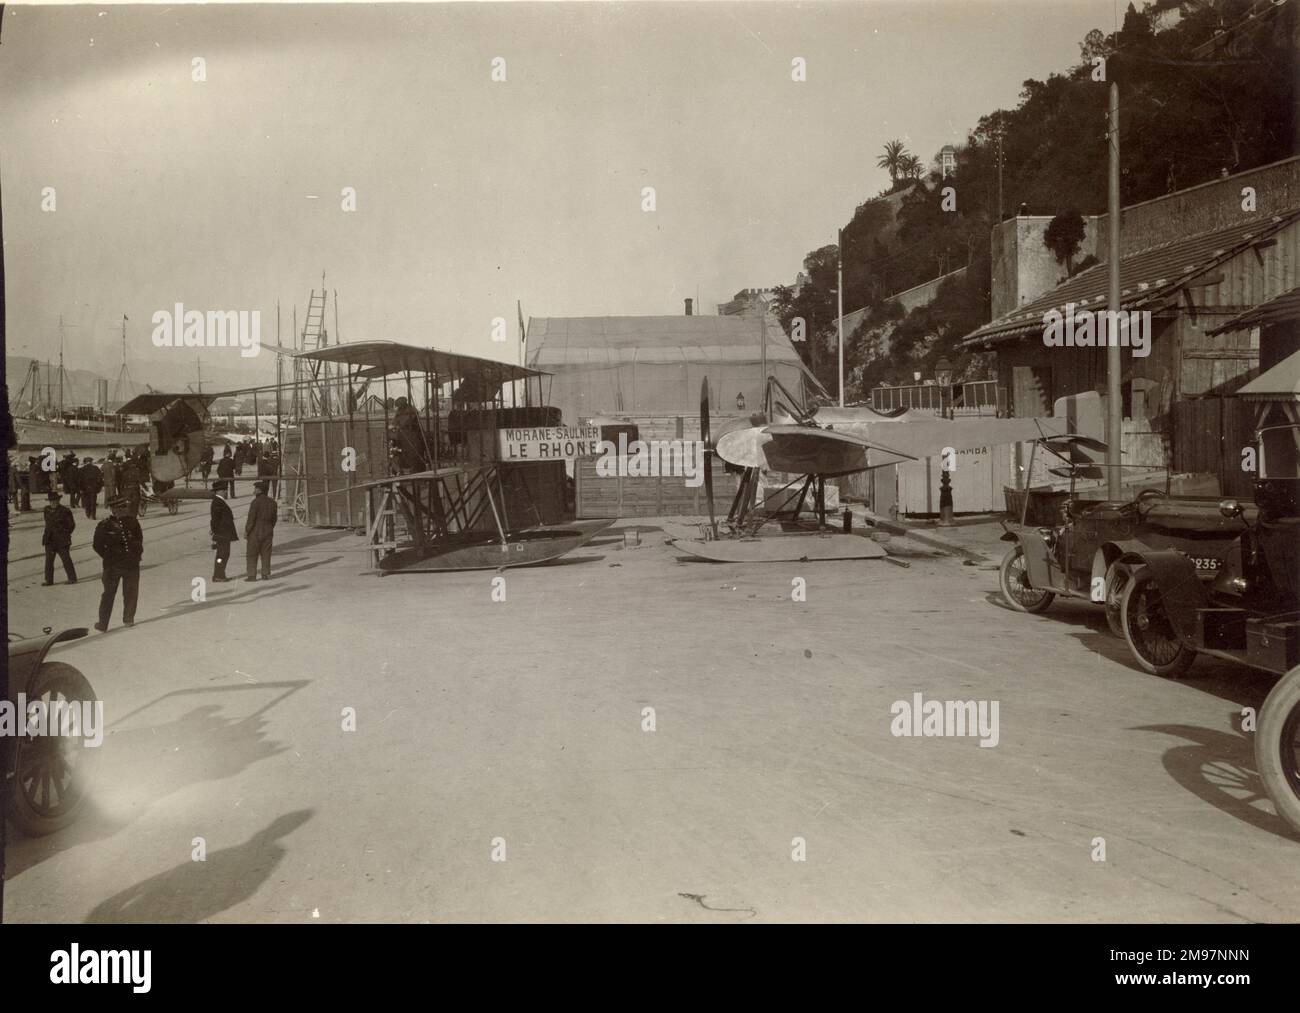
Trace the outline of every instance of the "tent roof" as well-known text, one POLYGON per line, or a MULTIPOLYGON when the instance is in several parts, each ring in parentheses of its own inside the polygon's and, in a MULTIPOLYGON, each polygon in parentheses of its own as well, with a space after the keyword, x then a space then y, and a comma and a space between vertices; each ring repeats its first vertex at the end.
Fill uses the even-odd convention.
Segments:
MULTIPOLYGON (((666 316, 576 317, 530 318, 527 332, 529 364, 541 368, 606 367, 625 364, 756 363, 762 361, 760 317, 732 315, 674 315, 666 316)), ((821 389, 775 318, 767 317, 766 352, 769 362, 797 365, 811 383, 821 389)))
POLYGON ((1300 351, 1297 351, 1237 390, 1236 396, 1257 400, 1293 400, 1300 399, 1300 351))

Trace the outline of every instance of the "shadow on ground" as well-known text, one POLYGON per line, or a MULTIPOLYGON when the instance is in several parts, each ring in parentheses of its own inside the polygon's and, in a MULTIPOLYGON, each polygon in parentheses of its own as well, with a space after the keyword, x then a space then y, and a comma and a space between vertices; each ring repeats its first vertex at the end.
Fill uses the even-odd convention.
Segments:
POLYGON ((95 907, 86 917, 86 923, 192 923, 206 921, 252 898, 287 854, 287 848, 278 842, 311 819, 312 810, 299 810, 282 816, 243 843, 209 853, 205 861, 188 860, 165 872, 144 880, 114 895, 95 907))
POLYGON ((1186 725, 1172 724, 1143 726, 1133 730, 1159 733, 1181 739, 1189 744, 1173 746, 1162 755, 1162 764, 1173 780, 1185 789, 1221 811, 1251 826, 1288 840, 1300 841, 1300 834, 1290 828, 1282 818, 1260 807, 1269 800, 1256 768, 1253 743, 1245 735, 1186 725))

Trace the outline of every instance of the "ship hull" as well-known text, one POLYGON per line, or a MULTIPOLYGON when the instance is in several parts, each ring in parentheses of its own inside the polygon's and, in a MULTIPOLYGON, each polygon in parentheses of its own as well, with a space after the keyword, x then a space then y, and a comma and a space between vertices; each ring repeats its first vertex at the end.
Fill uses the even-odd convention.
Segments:
POLYGON ((150 437, 147 431, 125 432, 109 431, 72 427, 42 420, 14 419, 14 426, 18 450, 31 450, 49 447, 56 449, 79 449, 132 447, 148 443, 150 437))

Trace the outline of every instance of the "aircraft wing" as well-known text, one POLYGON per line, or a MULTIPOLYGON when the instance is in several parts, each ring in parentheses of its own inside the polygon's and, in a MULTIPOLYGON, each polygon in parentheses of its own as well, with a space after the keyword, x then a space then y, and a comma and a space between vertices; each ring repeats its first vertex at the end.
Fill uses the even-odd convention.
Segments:
POLYGON ((812 474, 835 475, 851 473, 874 466, 868 459, 878 451, 890 454, 890 462, 911 458, 908 454, 886 448, 860 435, 842 431, 805 426, 776 424, 769 426, 741 429, 726 433, 717 440, 716 451, 719 457, 733 465, 794 474, 812 474))
POLYGON ((908 457, 923 458, 941 455, 947 447, 960 451, 1033 440, 1046 436, 1064 436, 1068 434, 1068 420, 1055 418, 1003 418, 977 417, 948 420, 932 417, 928 420, 903 422, 889 421, 845 422, 835 424, 835 432, 853 435, 890 448, 893 453, 872 453, 870 463, 872 468, 898 463, 908 457))
POLYGON ((173 393, 152 391, 137 396, 117 409, 117 413, 127 415, 150 415, 167 407, 176 401, 195 402, 206 408, 222 395, 218 393, 208 394, 199 394, 191 392, 173 393))

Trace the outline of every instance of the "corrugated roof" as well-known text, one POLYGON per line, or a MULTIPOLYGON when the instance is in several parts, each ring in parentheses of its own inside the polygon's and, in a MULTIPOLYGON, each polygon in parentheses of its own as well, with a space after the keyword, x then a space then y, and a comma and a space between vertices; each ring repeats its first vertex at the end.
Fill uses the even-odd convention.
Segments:
MULTIPOLYGON (((531 318, 527 329, 529 364, 537 368, 588 364, 708 362, 757 362, 760 358, 760 320, 756 317, 691 315, 666 316, 531 318)), ((777 321, 769 317, 767 329, 767 357, 774 362, 803 362, 777 321)))
POLYGON ((1283 321, 1300 319, 1300 285, 1291 290, 1256 306, 1230 319, 1208 333, 1212 336, 1227 332, 1247 329, 1258 326, 1265 326, 1283 321))
POLYGON ((1292 354, 1235 392, 1237 396, 1255 400, 1291 400, 1300 399, 1300 351, 1292 354))
MULTIPOLYGON (((1158 301, 1180 289, 1190 281, 1300 218, 1300 207, 1281 214, 1169 242, 1122 257, 1120 264, 1121 307, 1127 309, 1158 301)), ((1068 302, 1080 309, 1105 309, 1107 304, 1108 264, 1102 263, 1090 268, 1023 307, 976 330, 961 342, 963 346, 992 344, 1042 329, 1044 314, 1053 309, 1062 310, 1068 302)))

